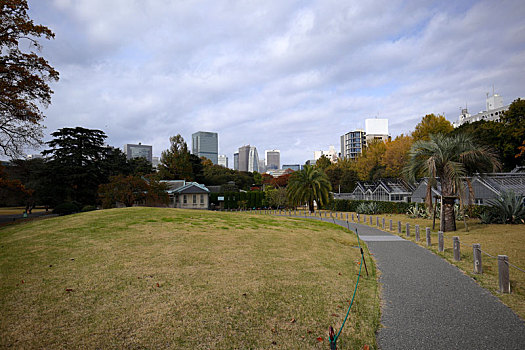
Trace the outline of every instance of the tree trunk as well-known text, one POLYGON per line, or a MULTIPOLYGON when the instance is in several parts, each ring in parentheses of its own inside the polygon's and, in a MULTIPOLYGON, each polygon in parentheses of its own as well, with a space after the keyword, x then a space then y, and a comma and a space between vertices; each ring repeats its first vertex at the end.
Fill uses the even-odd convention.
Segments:
POLYGON ((308 204, 309 210, 312 214, 314 211, 314 203, 313 201, 309 201, 308 204))
POLYGON ((456 231, 455 215, 454 210, 454 197, 447 197, 443 196, 442 204, 443 210, 443 216, 442 218, 443 222, 443 226, 442 228, 444 232, 455 231, 456 231))
POLYGON ((427 188, 426 192, 425 203, 427 206, 429 212, 431 213, 433 208, 432 199, 432 187, 430 183, 430 178, 428 181, 427 188))
POLYGON ((469 194, 469 198, 468 203, 469 205, 473 205, 475 202, 475 195, 470 178, 467 178, 466 180, 468 188, 469 194))

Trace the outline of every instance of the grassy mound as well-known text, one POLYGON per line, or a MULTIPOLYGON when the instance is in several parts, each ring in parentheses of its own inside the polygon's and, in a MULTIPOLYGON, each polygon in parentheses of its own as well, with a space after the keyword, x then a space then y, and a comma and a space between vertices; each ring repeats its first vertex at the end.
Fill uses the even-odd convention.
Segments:
MULTIPOLYGON (((149 208, 125 208, 85 213, 0 228, 0 347, 35 348, 178 348, 185 349, 276 348, 285 349, 328 348, 327 329, 329 325, 340 327, 357 277, 359 254, 355 237, 340 227, 312 220, 230 213, 149 208)), ((374 265, 366 255, 370 276, 362 278, 351 315, 338 343, 344 347, 361 348, 366 344, 375 347, 375 332, 379 324, 378 292, 374 265)))

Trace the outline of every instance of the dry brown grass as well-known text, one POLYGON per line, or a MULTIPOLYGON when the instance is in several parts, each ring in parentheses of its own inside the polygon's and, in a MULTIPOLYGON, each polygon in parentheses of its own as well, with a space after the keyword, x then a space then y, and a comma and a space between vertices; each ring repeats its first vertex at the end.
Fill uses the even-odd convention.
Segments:
MULTIPOLYGON (((32 348, 126 348, 231 349, 235 348, 324 349, 328 347, 327 328, 341 323, 357 277, 359 255, 355 238, 342 228, 316 221, 245 214, 146 208, 126 208, 85 213, 8 227, 0 229, 0 314, 1 347, 32 348)), ((375 347, 375 332, 379 324, 378 292, 373 261, 366 260, 373 274, 361 280, 356 302, 339 342, 340 346, 362 348, 365 343, 375 347)))
MULTIPOLYGON (((489 290, 517 313, 521 318, 525 320, 525 273, 510 266, 511 294, 500 294, 499 288, 497 260, 483 254, 482 261, 484 274, 480 275, 473 273, 473 243, 481 243, 481 249, 493 256, 504 255, 509 256, 509 262, 525 270, 525 225, 504 225, 494 224, 488 225, 482 224, 476 219, 467 220, 468 233, 462 221, 456 221, 458 231, 445 233, 445 253, 438 253, 438 244, 437 232, 439 228, 439 220, 436 220, 436 228, 432 233, 432 246, 430 250, 446 259, 477 281, 480 285, 489 290), (452 236, 459 236, 461 247, 461 261, 457 262, 453 260, 452 236)), ((425 227, 432 227, 432 220, 422 219, 412 219, 405 215, 384 214, 378 216, 386 218, 386 228, 388 232, 388 221, 393 219, 393 231, 397 234, 397 221, 401 221, 403 231, 400 236, 406 239, 405 223, 410 223, 411 230, 409 239, 415 242, 415 236, 414 225, 418 224, 421 228, 421 240, 418 244, 426 248, 425 227)), ((376 222, 374 214, 373 227, 376 222)))

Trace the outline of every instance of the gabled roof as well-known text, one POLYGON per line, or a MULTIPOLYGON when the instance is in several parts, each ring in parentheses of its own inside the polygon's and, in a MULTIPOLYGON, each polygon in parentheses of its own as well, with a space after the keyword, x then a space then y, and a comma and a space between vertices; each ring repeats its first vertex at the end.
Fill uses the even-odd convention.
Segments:
POLYGON ((199 184, 195 182, 189 182, 189 183, 172 191, 172 193, 179 194, 192 194, 209 193, 210 191, 203 185, 199 184))
POLYGON ((488 187, 499 192, 512 191, 517 194, 525 194, 525 173, 519 172, 513 173, 498 173, 486 174, 477 176, 481 182, 482 182, 488 187))
POLYGON ((186 181, 184 180, 161 180, 158 182, 166 184, 168 189, 167 191, 170 192, 178 188, 182 187, 186 185, 186 181))

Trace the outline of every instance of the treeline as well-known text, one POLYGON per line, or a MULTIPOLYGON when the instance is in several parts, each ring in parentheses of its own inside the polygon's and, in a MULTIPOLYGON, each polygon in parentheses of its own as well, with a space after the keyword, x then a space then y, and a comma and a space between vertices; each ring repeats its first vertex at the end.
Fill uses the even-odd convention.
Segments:
POLYGON ((47 149, 43 152, 44 158, 21 160, 14 160, 0 170, 0 205, 5 206, 24 205, 29 209, 36 205, 54 207, 64 202, 73 203, 79 208, 102 204, 106 207, 112 206, 117 201, 125 205, 131 205, 136 202, 140 202, 151 205, 162 205, 167 204, 168 199, 160 180, 183 179, 189 181, 194 181, 207 185, 224 185, 224 191, 249 190, 257 180, 262 181, 260 174, 236 171, 212 164, 209 160, 190 154, 186 144, 180 135, 172 137, 170 148, 162 153, 159 169, 155 172, 150 162, 143 158, 128 159, 120 149, 104 146, 104 142, 107 137, 103 131, 77 127, 60 129, 52 134, 53 139, 47 143, 47 149))
POLYGON ((316 162, 316 167, 321 168, 329 178, 334 192, 351 192, 355 187, 356 181, 372 181, 384 178, 404 178, 403 170, 408 162, 409 151, 414 143, 421 140, 428 140, 431 134, 443 134, 454 135, 462 133, 470 134, 476 143, 492 150, 497 156, 502 165, 501 170, 506 172, 525 164, 525 100, 517 99, 511 104, 506 112, 502 114, 499 122, 491 121, 480 121, 463 125, 455 130, 452 125, 444 116, 431 114, 425 115, 416 126, 414 131, 407 135, 401 134, 394 139, 386 142, 375 142, 367 145, 362 154, 357 160, 341 159, 333 165, 325 156, 316 162))

